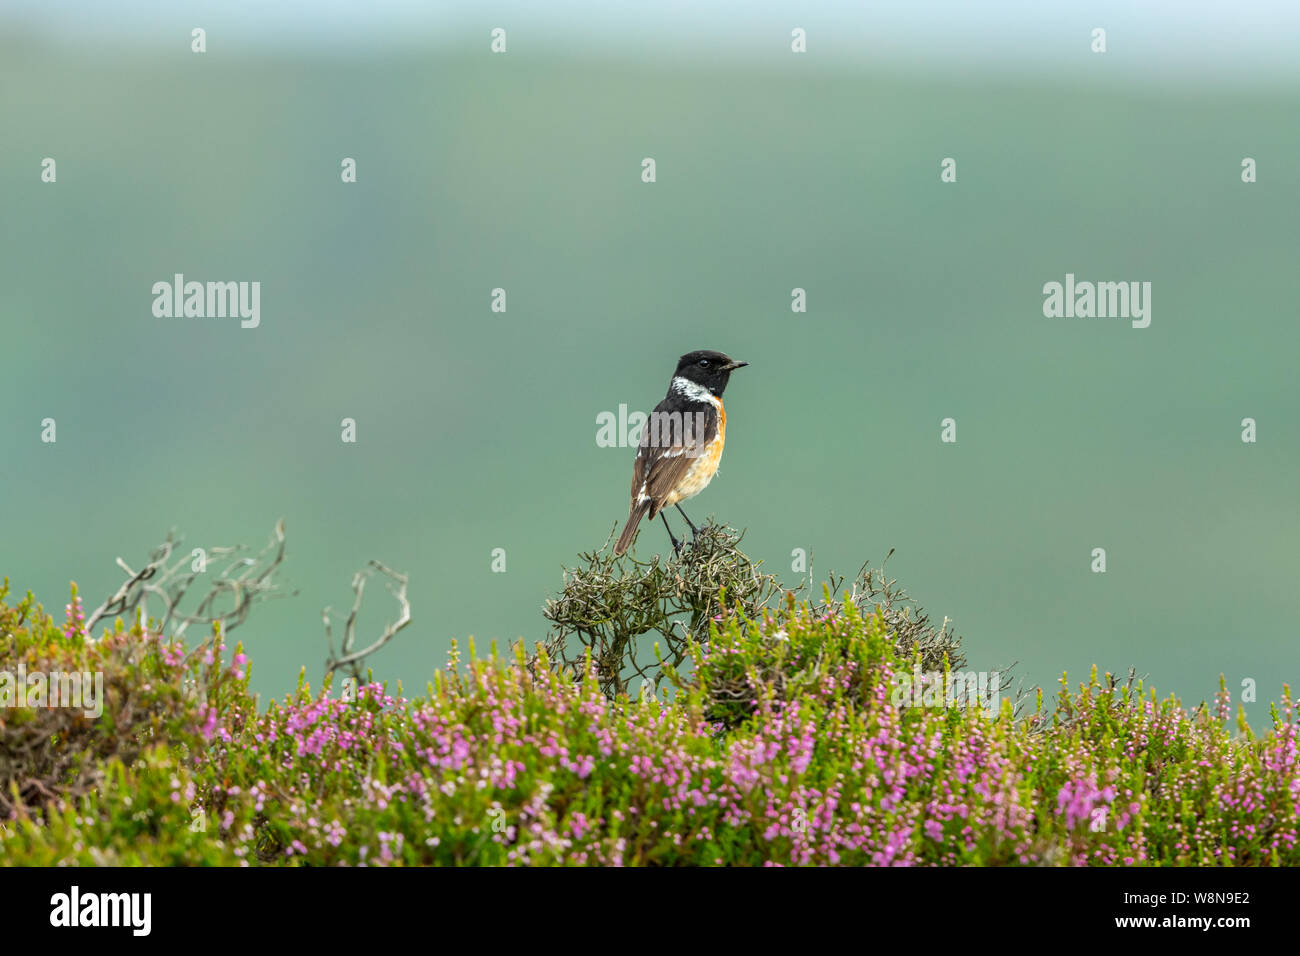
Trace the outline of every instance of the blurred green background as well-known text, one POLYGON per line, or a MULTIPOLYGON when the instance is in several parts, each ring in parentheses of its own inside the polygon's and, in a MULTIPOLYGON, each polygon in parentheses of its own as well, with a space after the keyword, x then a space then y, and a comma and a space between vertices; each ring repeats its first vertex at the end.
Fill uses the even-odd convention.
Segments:
MULTIPOLYGON (((65 47, 36 31, 11 33, 0 47, 1 318, 0 573, 60 610, 75 579, 90 609, 121 582, 116 555, 137 566, 172 525, 193 545, 262 544, 281 515, 290 530, 286 580, 299 596, 260 608, 241 631, 260 693, 284 694, 303 665, 317 683, 325 650, 319 608, 349 605, 351 573, 373 557, 410 574, 414 623, 373 661, 377 676, 421 689, 455 640, 540 639, 542 605, 578 552, 599 546, 626 513, 633 449, 596 446, 596 415, 658 402, 680 352, 714 347, 753 364, 731 380, 727 452, 719 478, 687 511, 747 528, 745 547, 790 582, 792 549, 813 551, 817 576, 881 559, 936 619, 951 617, 975 669, 1020 662, 1018 673, 1036 683, 1131 667, 1191 703, 1254 678, 1263 702, 1300 680, 1297 571, 1297 200, 1300 196, 1300 88, 1290 79, 1257 84, 1153 82, 1104 70, 1072 25, 1076 61, 1022 71, 794 56, 779 35, 768 55, 719 61, 546 49, 514 37, 507 56, 488 54, 488 20, 444 42, 348 51, 345 43, 236 49, 210 38, 206 56, 188 53, 188 19, 169 45, 65 47), (234 319, 153 318, 151 285, 179 272, 194 280, 261 281, 261 328, 244 331, 234 319), (1044 282, 1081 279, 1151 281, 1152 324, 1042 317, 1044 282), (940 444, 940 419, 957 419, 958 444, 940 444), (1241 157, 1259 161, 1259 183, 1240 182, 1241 157), (340 443, 341 418, 358 420, 358 444, 340 443), (58 420, 58 444, 40 443, 42 418, 58 420), (1107 548, 1108 573, 1090 573, 1092 548, 1107 548), (340 182, 341 158, 357 159, 358 183, 340 182), (958 183, 940 183, 942 158, 957 159, 958 183), (1240 442, 1245 416, 1258 420, 1258 444, 1240 442), (792 288, 807 289, 808 313, 791 313, 792 288), (39 181, 45 156, 57 159, 57 184, 39 181), (507 289, 508 312, 490 311, 492 288, 507 289), (641 183, 642 158, 656 159, 658 182, 641 183), (507 573, 492 573, 492 549, 506 549, 507 573)), ((392 617, 395 608, 376 585, 366 598, 362 638, 392 617)), ((667 548, 659 525, 643 530, 639 551, 667 548)))

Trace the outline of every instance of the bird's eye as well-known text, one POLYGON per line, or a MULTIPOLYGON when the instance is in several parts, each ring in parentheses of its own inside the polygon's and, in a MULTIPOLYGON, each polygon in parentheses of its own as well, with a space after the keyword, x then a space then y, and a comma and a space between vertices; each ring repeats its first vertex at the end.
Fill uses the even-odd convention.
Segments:
POLYGON ((698 365, 702 368, 706 368, 710 367, 711 362, 707 359, 699 359, 698 365))

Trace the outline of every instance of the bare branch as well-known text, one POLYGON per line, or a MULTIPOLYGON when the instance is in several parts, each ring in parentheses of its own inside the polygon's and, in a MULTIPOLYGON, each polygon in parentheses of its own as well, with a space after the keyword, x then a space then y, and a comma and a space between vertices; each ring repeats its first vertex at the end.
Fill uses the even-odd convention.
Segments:
MULTIPOLYGON (((757 614, 781 589, 774 575, 766 574, 737 547, 744 534, 712 521, 700 528, 698 534, 680 554, 641 560, 630 554, 616 558, 610 549, 614 531, 598 551, 582 555, 579 568, 564 570, 564 586, 558 598, 547 602, 544 613, 553 628, 543 645, 549 662, 577 681, 583 678, 587 649, 591 652, 594 672, 603 692, 610 697, 625 694, 636 678, 659 684, 665 662, 676 668, 688 657, 690 642, 707 640, 711 621, 727 612, 718 599, 724 589, 728 606, 741 608, 746 614, 757 614), (641 660, 642 635, 652 636, 656 660, 641 660), (567 646, 570 636, 578 640, 573 654, 567 646)), ((535 673, 539 658, 536 652, 528 659, 529 670, 535 673)))
POLYGON ((355 574, 352 583, 354 600, 345 624, 340 653, 336 655, 334 649, 330 606, 323 609, 322 616, 329 646, 329 654, 325 663, 325 674, 327 678, 337 670, 345 670, 360 683, 363 677, 362 665, 365 659, 385 645, 411 621, 411 609, 407 594, 408 577, 389 568, 380 562, 372 560, 368 566, 355 574), (365 648, 354 650, 357 620, 367 580, 377 571, 390 579, 386 587, 398 602, 399 612, 397 620, 386 625, 379 637, 365 648))
POLYGON ((160 632, 165 633, 170 626, 172 636, 181 638, 191 623, 209 627, 216 622, 226 633, 245 621, 253 604, 259 600, 284 596, 273 577, 284 560, 286 549, 285 523, 282 518, 276 525, 271 540, 255 558, 236 558, 227 567, 209 577, 209 586, 192 613, 181 613, 179 607, 197 580, 210 574, 206 562, 215 562, 245 550, 242 546, 206 548, 204 570, 194 570, 191 555, 178 551, 182 540, 173 530, 153 553, 148 563, 137 573, 120 557, 115 561, 128 576, 128 580, 87 618, 86 633, 106 619, 125 615, 140 607, 147 621, 151 598, 161 602, 160 632), (233 608, 223 613, 215 609, 218 601, 226 595, 233 596, 233 608))

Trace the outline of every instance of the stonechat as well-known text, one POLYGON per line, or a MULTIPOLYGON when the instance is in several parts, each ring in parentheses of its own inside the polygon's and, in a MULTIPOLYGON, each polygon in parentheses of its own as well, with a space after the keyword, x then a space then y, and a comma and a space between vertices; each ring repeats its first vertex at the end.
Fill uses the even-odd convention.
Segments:
POLYGON ((703 350, 681 356, 664 400, 655 407, 644 427, 634 467, 629 516, 613 552, 619 556, 628 550, 642 517, 662 517, 675 552, 682 547, 661 511, 675 505, 695 535, 699 532, 679 504, 703 491, 717 472, 725 441, 726 418, 722 397, 732 372, 748 365, 719 352, 703 350))

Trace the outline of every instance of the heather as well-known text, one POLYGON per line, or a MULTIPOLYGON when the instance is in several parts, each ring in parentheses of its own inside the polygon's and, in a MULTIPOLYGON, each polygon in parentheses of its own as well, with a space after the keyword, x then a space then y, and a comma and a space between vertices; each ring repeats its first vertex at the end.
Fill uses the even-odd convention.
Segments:
POLYGON ((662 662, 658 690, 613 694, 590 647, 570 668, 552 662, 547 648, 457 649, 419 694, 374 683, 308 685, 264 706, 247 691, 252 662, 218 625, 193 646, 159 633, 142 618, 88 638, 75 595, 59 624, 29 597, 11 604, 0 593, 0 670, 99 670, 105 674, 102 718, 65 709, 0 709, 4 797, 0 860, 7 864, 439 865, 1296 865, 1300 798, 1296 712, 1287 690, 1258 735, 1231 711, 1227 693, 1192 710, 1138 682, 1096 675, 1071 686, 1063 676, 1052 705, 1041 692, 1019 709, 1007 696, 989 708, 935 694, 899 695, 923 671, 923 647, 901 644, 885 615, 852 600, 813 602, 788 595, 771 606, 740 608, 723 593, 700 638, 682 642, 682 659, 662 662))

